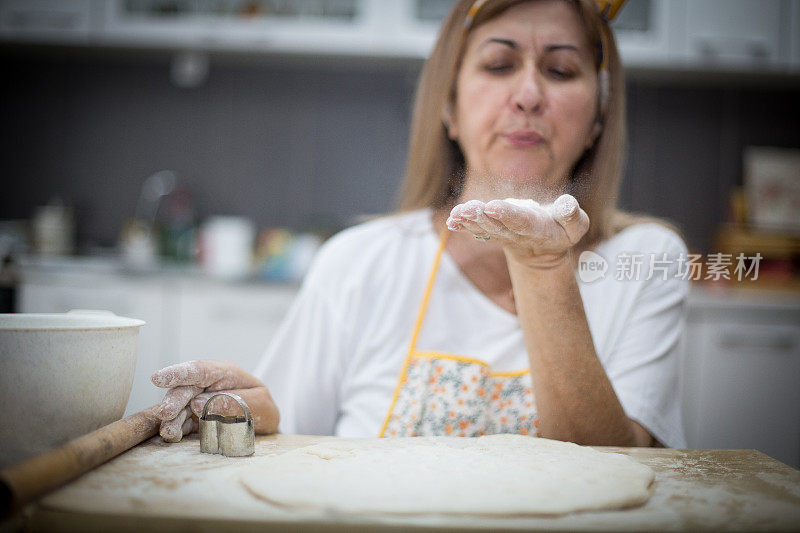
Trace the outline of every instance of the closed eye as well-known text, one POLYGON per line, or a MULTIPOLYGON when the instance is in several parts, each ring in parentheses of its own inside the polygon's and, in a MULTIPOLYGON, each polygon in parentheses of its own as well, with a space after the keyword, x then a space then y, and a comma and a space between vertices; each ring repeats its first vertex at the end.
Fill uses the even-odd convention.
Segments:
POLYGON ((507 64, 496 64, 492 65, 486 66, 486 70, 495 73, 504 73, 510 71, 513 65, 507 64))
POLYGON ((570 72, 557 69, 550 69, 549 71, 551 75, 556 79, 563 80, 571 79, 574 75, 570 72))

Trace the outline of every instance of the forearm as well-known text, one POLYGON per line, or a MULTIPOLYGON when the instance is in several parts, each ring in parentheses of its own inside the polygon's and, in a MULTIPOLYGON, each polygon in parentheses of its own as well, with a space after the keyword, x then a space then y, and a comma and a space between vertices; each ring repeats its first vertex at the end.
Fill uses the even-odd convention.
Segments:
POLYGON ((569 257, 556 266, 546 269, 532 268, 507 256, 514 293, 516 307, 530 360, 532 381, 539 422, 539 434, 543 437, 574 442, 581 444, 631 446, 638 444, 631 422, 627 417, 596 354, 579 290, 569 257))
POLYGON ((278 409, 267 388, 262 386, 254 389, 250 389, 252 392, 247 402, 253 416, 254 422, 254 429, 257 434, 271 434, 277 432, 280 418, 278 409))

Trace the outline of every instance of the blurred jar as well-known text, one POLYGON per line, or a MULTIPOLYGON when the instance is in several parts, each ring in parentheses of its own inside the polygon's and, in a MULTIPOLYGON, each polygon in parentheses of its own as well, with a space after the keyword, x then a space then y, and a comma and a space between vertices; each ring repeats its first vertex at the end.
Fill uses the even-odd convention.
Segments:
POLYGON ((157 244, 151 224, 146 221, 134 219, 129 219, 124 223, 120 238, 120 247, 121 259, 125 268, 135 271, 146 271, 156 269, 159 265, 157 244))
POLYGON ((72 209, 59 199, 55 199, 46 205, 38 207, 34 212, 32 225, 33 231, 33 240, 35 252, 41 255, 66 255, 74 252, 74 218, 72 209))
POLYGON ((272 281, 301 281, 310 267, 312 261, 323 241, 321 237, 313 233, 295 233, 285 228, 273 228, 262 231, 258 237, 255 256, 255 267, 258 273, 262 278, 272 281))
POLYGON ((235 216, 215 216, 208 219, 202 226, 200 232, 200 261, 203 268, 209 275, 225 279, 240 279, 252 275, 253 247, 256 231, 255 224, 247 218, 235 216))

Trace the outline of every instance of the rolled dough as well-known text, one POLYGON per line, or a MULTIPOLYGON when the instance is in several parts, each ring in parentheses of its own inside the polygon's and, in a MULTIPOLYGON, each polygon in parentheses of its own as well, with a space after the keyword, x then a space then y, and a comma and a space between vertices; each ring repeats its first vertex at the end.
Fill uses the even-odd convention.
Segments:
POLYGON ((618 508, 643 503, 649 498, 654 471, 620 454, 599 452, 588 447, 548 439, 514 435, 493 435, 475 438, 446 437, 379 439, 351 439, 316 444, 277 455, 254 458, 249 469, 240 477, 245 486, 258 497, 281 506, 323 509, 339 512, 420 513, 499 515, 559 515, 575 511, 618 508))

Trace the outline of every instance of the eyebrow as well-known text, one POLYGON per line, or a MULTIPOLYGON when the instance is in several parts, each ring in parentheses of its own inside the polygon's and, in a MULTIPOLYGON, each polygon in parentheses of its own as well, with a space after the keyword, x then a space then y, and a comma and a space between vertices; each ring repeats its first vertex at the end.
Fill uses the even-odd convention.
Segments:
POLYGON ((479 48, 483 48, 485 46, 490 43, 497 43, 502 44, 511 48, 515 50, 519 48, 518 43, 512 40, 499 38, 490 38, 485 41, 481 44, 479 48))
MULTIPOLYGON (((516 41, 508 39, 498 38, 490 38, 483 42, 479 48, 481 48, 490 43, 498 43, 509 47, 514 50, 518 50, 520 46, 516 41)), ((579 51, 578 47, 568 44, 550 44, 545 46, 545 52, 549 52, 563 49, 570 50, 579 51)))

